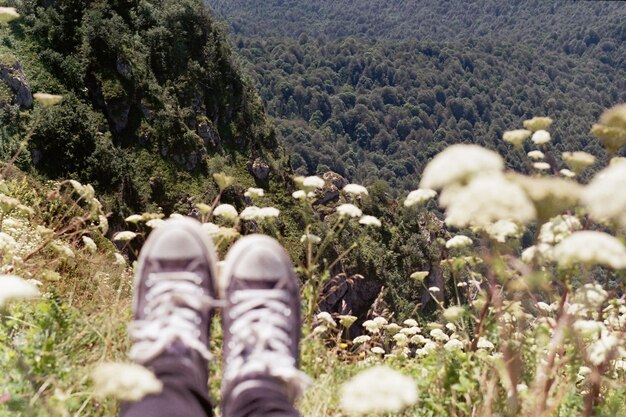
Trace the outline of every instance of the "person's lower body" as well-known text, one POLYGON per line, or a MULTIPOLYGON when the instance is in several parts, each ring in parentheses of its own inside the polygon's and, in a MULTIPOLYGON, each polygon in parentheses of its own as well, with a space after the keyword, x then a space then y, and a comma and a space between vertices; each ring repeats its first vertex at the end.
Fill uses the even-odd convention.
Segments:
MULTIPOLYGON (((217 259, 212 244, 197 222, 189 219, 171 220, 151 234, 140 255, 135 282, 134 322, 129 329, 134 343, 130 358, 152 370, 163 385, 162 393, 147 396, 138 402, 122 405, 121 417, 194 417, 213 416, 212 405, 207 393, 208 362, 211 358, 207 348, 212 310, 219 302, 215 265, 217 259)), ((222 417, 296 417, 300 415, 293 405, 295 397, 300 394, 309 380, 297 368, 300 315, 299 287, 290 260, 280 245, 273 239, 259 235, 242 238, 230 251, 224 268, 226 285, 221 291, 224 302, 222 317, 224 337, 224 372, 221 403, 222 417)))

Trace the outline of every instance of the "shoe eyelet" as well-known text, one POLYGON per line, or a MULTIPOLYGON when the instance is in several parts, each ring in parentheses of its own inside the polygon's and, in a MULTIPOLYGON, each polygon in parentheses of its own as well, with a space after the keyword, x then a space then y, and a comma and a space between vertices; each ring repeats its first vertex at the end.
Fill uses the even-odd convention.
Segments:
POLYGON ((285 308, 283 312, 284 315, 288 317, 291 316, 291 309, 289 308, 285 308))

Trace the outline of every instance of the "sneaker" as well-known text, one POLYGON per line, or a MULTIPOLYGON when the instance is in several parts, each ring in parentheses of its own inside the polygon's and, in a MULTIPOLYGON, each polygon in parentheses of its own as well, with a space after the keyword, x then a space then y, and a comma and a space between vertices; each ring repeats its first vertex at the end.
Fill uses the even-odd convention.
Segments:
POLYGON ((222 275, 222 293, 226 304, 222 313, 224 370, 222 385, 222 408, 224 417, 230 415, 230 409, 248 389, 279 389, 289 402, 293 402, 309 383, 309 378, 298 369, 299 342, 301 329, 299 287, 290 259, 278 242, 268 236, 250 235, 239 240, 231 249, 226 258, 222 275))
POLYGON ((130 353, 131 359, 140 364, 147 365, 157 358, 168 354, 193 360, 191 365, 202 370, 204 376, 207 372, 207 362, 212 357, 207 347, 209 336, 209 330, 213 308, 217 306, 215 286, 215 267, 217 259, 213 245, 196 220, 189 218, 179 218, 166 221, 163 225, 151 233, 140 253, 135 276, 133 308, 134 320, 129 327, 129 333, 133 343, 130 353))

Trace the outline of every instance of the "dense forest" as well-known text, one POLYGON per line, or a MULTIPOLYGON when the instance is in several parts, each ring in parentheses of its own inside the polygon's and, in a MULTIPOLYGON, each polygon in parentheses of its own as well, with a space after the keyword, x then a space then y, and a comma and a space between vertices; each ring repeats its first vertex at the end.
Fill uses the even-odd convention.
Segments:
POLYGON ((556 119, 552 145, 558 151, 581 149, 601 157, 603 152, 587 131, 602 109, 626 100, 625 8, 609 3, 574 3, 501 5, 491 2, 470 5, 471 13, 454 1, 446 11, 438 2, 266 2, 259 4, 214 1, 209 4, 231 24, 233 43, 247 65, 268 110, 287 144, 293 168, 299 173, 319 173, 331 170, 366 185, 382 178, 395 189, 413 189, 426 161, 450 143, 470 142, 480 144, 502 152, 510 166, 522 170, 521 154, 501 141, 502 133, 534 115, 546 115, 556 119), (286 21, 277 11, 286 9, 286 21))

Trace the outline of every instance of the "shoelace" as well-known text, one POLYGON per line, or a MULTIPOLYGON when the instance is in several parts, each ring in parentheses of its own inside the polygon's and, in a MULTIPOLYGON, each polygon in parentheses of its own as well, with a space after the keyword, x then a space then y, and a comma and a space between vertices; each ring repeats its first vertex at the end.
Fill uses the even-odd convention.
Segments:
POLYGON ((210 360, 212 355, 201 341, 199 326, 202 321, 201 317, 211 309, 220 305, 218 301, 201 293, 198 286, 202 284, 203 278, 193 272, 169 272, 151 273, 147 278, 146 284, 147 290, 144 320, 136 320, 129 325, 129 332, 131 339, 135 342, 130 352, 130 357, 140 363, 146 363, 160 354, 178 340, 187 347, 196 351, 205 359, 210 360))
POLYGON ((224 378, 228 381, 252 375, 268 375, 276 378, 283 382, 288 391, 288 395, 293 398, 299 395, 310 382, 309 377, 297 369, 296 362, 290 346, 293 342, 290 335, 292 325, 289 318, 292 313, 288 306, 291 297, 290 293, 282 289, 248 289, 235 291, 231 296, 231 301, 233 305, 228 314, 232 320, 230 330, 232 337, 229 343, 229 351, 226 363, 224 378))

